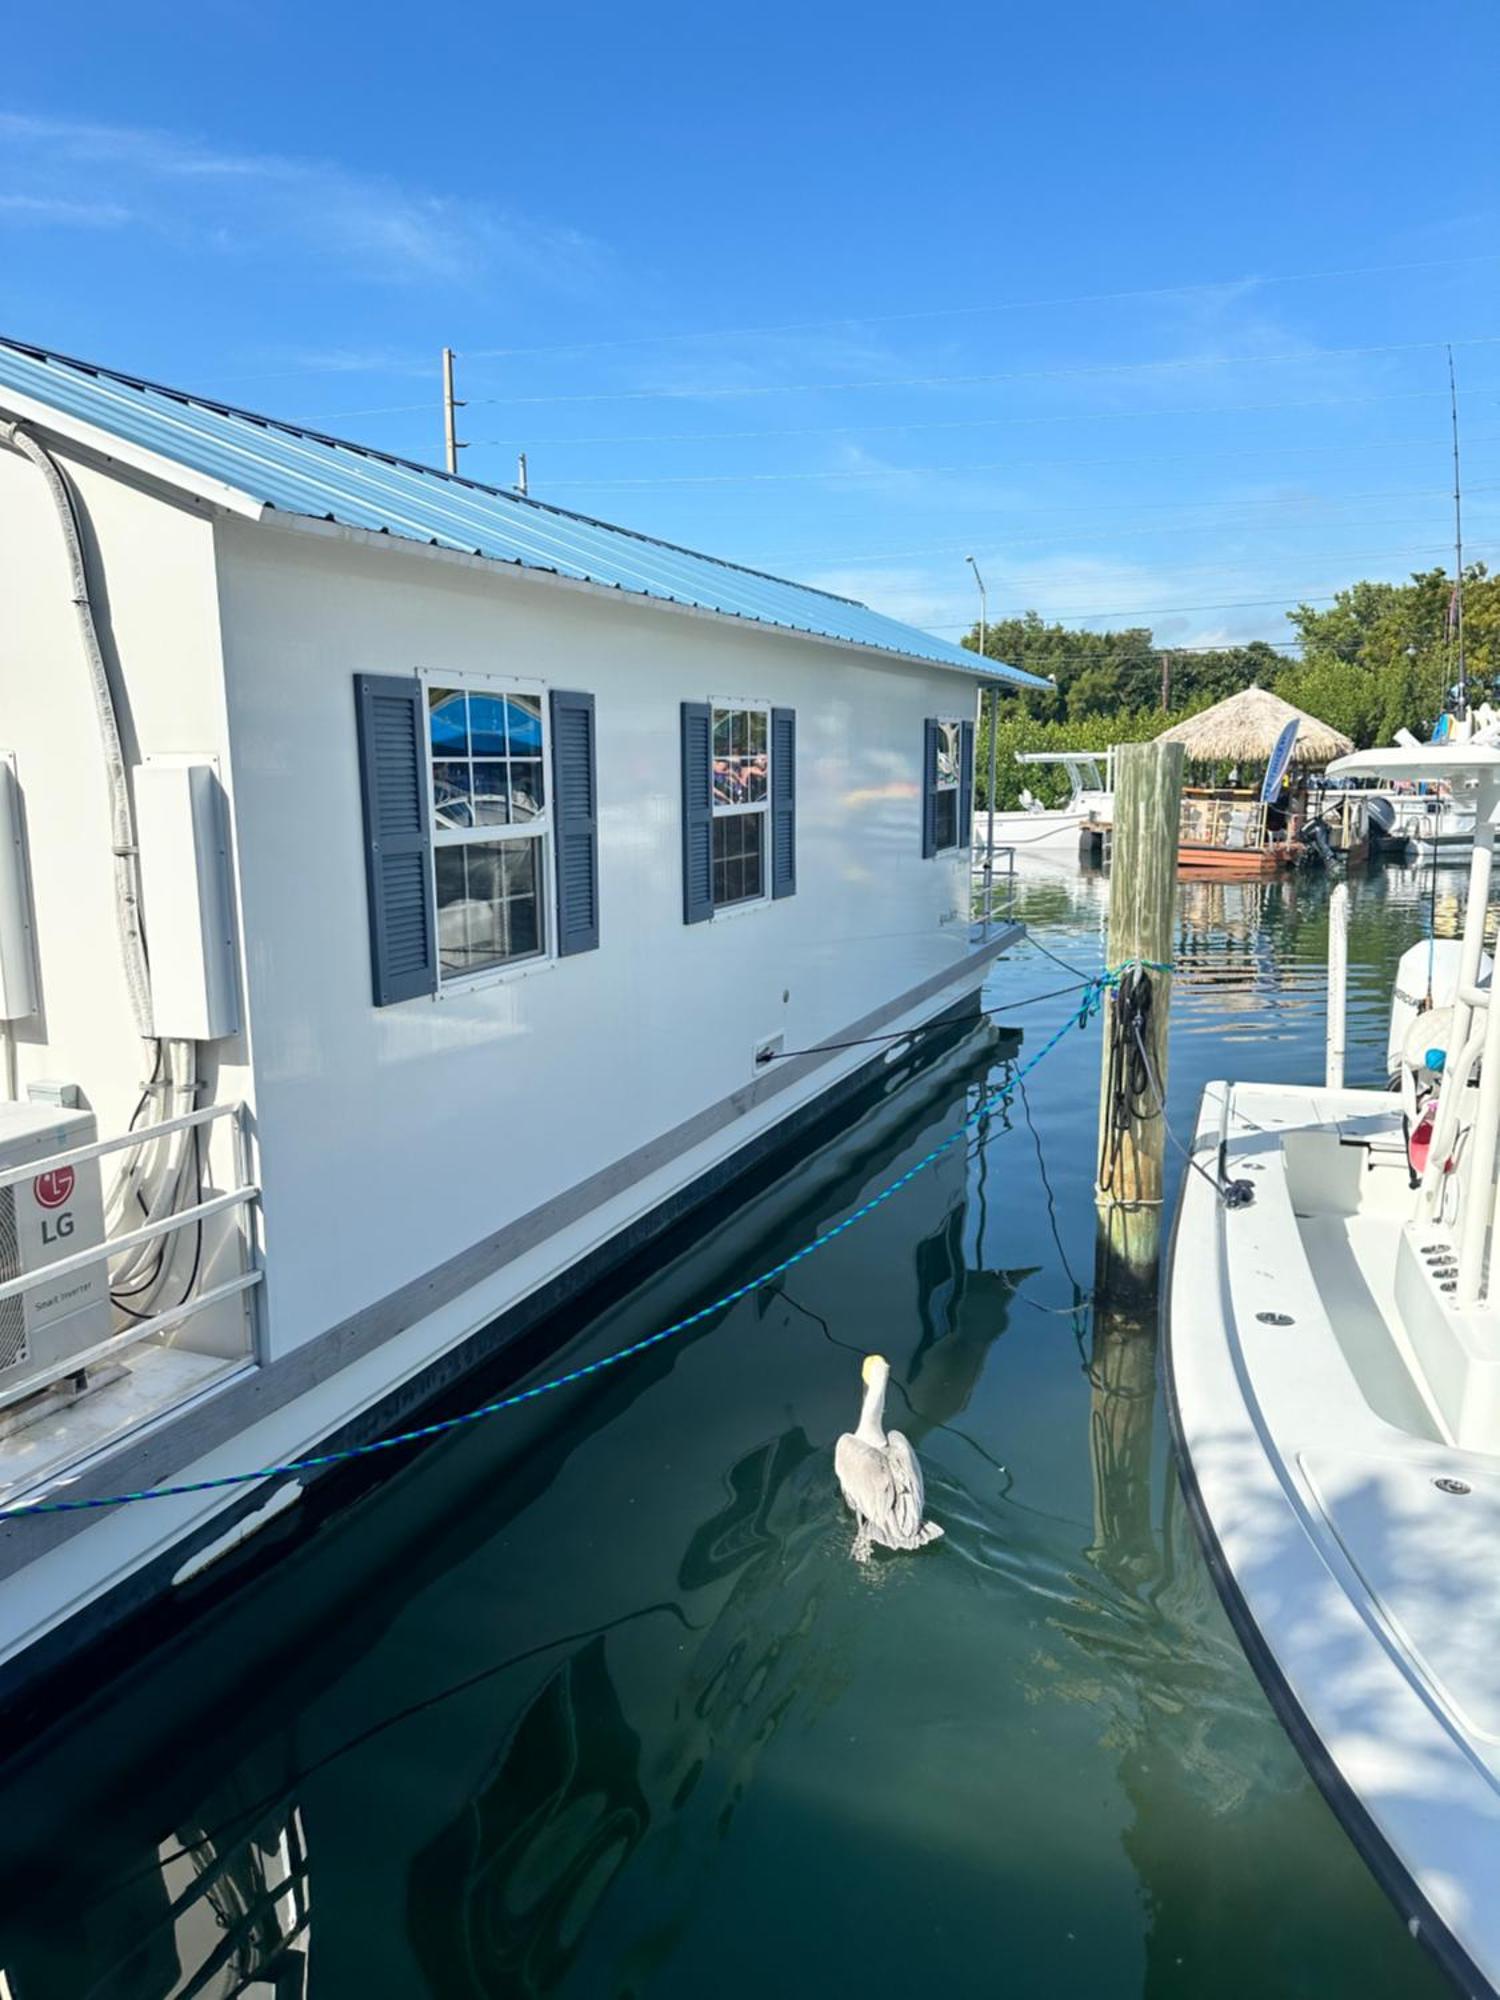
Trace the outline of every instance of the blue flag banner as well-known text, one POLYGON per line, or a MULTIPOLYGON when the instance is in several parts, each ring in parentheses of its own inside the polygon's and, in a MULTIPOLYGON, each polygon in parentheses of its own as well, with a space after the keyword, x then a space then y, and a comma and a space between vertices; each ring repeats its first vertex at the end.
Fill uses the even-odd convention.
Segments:
POLYGON ((1300 718, 1294 716, 1284 727, 1277 740, 1267 767, 1259 801, 1265 805, 1275 800, 1290 762, 1299 729, 1300 718))

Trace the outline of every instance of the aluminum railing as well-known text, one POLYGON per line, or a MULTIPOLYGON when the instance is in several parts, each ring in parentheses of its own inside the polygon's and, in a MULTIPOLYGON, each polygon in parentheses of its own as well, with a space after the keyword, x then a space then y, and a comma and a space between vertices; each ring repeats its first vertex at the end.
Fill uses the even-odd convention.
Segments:
POLYGON ((977 851, 971 873, 971 922, 980 929, 986 940, 997 923, 1012 921, 1016 883, 1016 849, 1012 846, 997 846, 992 850, 986 849, 981 859, 977 851), (1003 869, 995 865, 999 857, 1004 857, 1003 869), (1003 908, 997 901, 1003 897, 1003 908))
POLYGON ((256 1264, 250 1211, 262 1191, 252 1179, 245 1105, 238 1103, 210 1106, 0 1172, 0 1190, 130 1149, 145 1148, 181 1132, 206 1127, 220 1120, 230 1120, 235 1187, 0 1282, 0 1301, 16 1297, 70 1275, 99 1266, 136 1247, 196 1227, 215 1216, 239 1209, 244 1219, 240 1227, 241 1271, 238 1276, 188 1293, 176 1303, 78 1351, 33 1367, 14 1369, 0 1379, 0 1409, 76 1375, 109 1356, 173 1328, 221 1302, 248 1293, 261 1284, 263 1274, 256 1264))

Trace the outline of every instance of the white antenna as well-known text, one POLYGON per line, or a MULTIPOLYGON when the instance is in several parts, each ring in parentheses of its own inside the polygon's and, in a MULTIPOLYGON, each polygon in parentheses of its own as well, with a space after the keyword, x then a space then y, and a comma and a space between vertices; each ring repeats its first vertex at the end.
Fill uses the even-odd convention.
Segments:
POLYGON ((1466 716, 1468 707, 1463 604, 1464 573, 1462 539, 1461 485, 1458 410, 1452 346, 1447 349, 1450 383, 1450 402, 1453 444, 1455 530, 1454 630, 1457 654, 1457 701, 1459 718, 1466 716))

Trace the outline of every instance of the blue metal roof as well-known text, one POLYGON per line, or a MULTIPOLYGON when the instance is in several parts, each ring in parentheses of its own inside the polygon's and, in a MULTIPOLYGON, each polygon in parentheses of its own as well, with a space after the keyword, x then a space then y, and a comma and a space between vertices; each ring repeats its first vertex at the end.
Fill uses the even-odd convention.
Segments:
POLYGON ((1046 685, 1037 677, 971 653, 846 598, 694 552, 520 495, 0 337, 0 385, 12 387, 60 412, 282 511, 397 536, 763 624, 1028 685, 1046 685))

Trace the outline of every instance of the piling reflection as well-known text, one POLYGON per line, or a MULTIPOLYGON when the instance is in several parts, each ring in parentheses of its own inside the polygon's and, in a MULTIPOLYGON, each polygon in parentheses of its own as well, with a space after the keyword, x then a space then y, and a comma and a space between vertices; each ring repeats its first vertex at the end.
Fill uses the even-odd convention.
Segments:
POLYGON ((1152 1472, 1157 1382, 1157 1296, 1159 1241, 1149 1246, 1133 1241, 1127 1260, 1117 1239, 1144 1226, 1154 1239, 1160 1230, 1157 1213, 1102 1210, 1095 1256, 1095 1284, 1089 1358, 1089 1460, 1092 1476, 1094 1533, 1086 1554, 1121 1588, 1135 1590, 1160 1574, 1161 1558, 1152 1502, 1152 1472), (1141 1261, 1148 1246, 1154 1253, 1141 1261))

